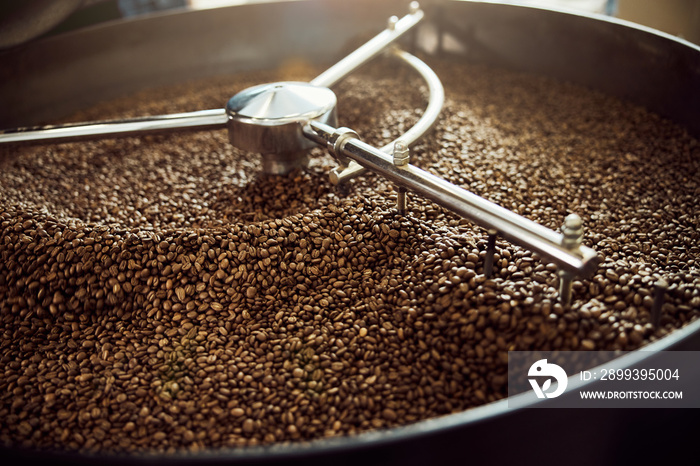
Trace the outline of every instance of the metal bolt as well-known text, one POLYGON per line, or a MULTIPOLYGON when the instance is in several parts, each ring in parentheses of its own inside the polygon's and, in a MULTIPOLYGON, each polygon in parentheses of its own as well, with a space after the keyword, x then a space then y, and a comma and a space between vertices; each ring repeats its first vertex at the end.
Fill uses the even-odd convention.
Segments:
POLYGON ((581 217, 573 212, 567 216, 561 230, 564 236, 562 245, 568 249, 573 250, 579 247, 581 244, 583 236, 583 223, 581 217))
POLYGON ((390 31, 394 31, 396 27, 396 25, 398 21, 399 20, 397 16, 392 16, 388 19, 387 28, 390 31))
POLYGON ((408 146, 403 141, 399 140, 394 143, 393 158, 393 165, 402 167, 408 165, 410 161, 410 150, 408 146))
MULTIPOLYGON (((567 216, 561 229, 563 235, 562 246, 572 251, 578 249, 581 244, 583 236, 583 223, 581 217, 572 213, 567 216)), ((572 294, 572 281, 574 277, 571 273, 564 271, 559 271, 560 282, 559 291, 559 298, 563 305, 570 305, 572 294)))

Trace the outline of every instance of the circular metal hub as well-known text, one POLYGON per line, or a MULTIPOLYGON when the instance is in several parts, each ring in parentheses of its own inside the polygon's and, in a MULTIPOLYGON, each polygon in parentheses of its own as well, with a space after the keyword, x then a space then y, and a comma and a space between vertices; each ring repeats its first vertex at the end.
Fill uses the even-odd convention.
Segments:
POLYGON ((308 162, 307 151, 317 145, 305 137, 302 132, 302 126, 310 120, 315 120, 331 125, 337 125, 336 106, 337 100, 335 95, 330 89, 300 82, 279 82, 251 87, 237 94, 228 101, 226 108, 230 142, 237 148, 262 154, 263 172, 273 174, 284 174, 298 167, 305 166, 308 162))

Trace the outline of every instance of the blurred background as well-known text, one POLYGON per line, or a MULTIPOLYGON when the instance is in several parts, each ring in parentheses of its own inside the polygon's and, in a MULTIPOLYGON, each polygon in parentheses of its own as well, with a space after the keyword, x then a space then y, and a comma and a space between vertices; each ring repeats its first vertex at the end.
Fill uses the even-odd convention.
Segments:
MULTIPOLYGON (((203 9, 250 2, 251 0, 27 0, 20 2, 0 1, 0 48, 7 48, 47 34, 55 34, 109 20, 145 14, 151 14, 179 8, 203 9)), ((685 39, 696 44, 700 44, 700 1, 695 0, 506 0, 502 2, 613 16, 647 26, 685 39)), ((252 0, 257 2, 270 0, 252 0)))
POLYGON ((522 0, 502 3, 518 3, 549 8, 566 9, 608 15, 654 28, 700 45, 700 1, 696 0, 556 0, 522 0))

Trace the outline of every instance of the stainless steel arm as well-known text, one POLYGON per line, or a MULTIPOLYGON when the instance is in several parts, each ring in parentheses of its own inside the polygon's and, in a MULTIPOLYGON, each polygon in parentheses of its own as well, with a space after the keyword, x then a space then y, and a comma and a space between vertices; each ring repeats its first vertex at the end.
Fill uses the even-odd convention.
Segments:
POLYGON ((0 144, 42 144, 92 140, 113 137, 123 137, 180 131, 199 131, 225 128, 228 118, 224 109, 202 111, 119 120, 113 120, 51 126, 20 128, 0 132, 0 144))
POLYGON ((330 147, 344 157, 350 158, 366 168, 379 173, 396 184, 427 197, 442 206, 488 229, 496 230, 498 234, 511 242, 538 253, 544 258, 556 264, 560 269, 575 275, 588 275, 595 270, 598 261, 597 252, 584 246, 578 246, 572 249, 564 245, 564 236, 448 182, 428 172, 411 165, 398 166, 394 165, 392 156, 353 137, 351 132, 336 129, 321 123, 310 121, 303 129, 305 136, 319 144, 330 147))
MULTIPOLYGON (((435 125, 444 104, 445 93, 441 81, 431 68, 418 58, 400 49, 393 49, 391 54, 406 63, 419 73, 426 83, 429 91, 429 99, 428 104, 423 114, 416 124, 400 137, 379 149, 386 153, 391 153, 397 140, 401 140, 410 147, 427 133, 435 125)), ((333 184, 339 184, 347 181, 363 173, 367 169, 352 160, 347 167, 341 170, 333 169, 330 174, 330 179, 333 184)))
POLYGON ((390 19, 389 27, 367 42, 327 70, 312 80, 311 84, 322 87, 332 87, 348 75, 361 66, 372 59, 380 53, 389 45, 401 37, 423 19, 424 13, 420 10, 417 2, 412 2, 410 6, 410 13, 402 18, 397 20, 396 18, 390 19))
MULTIPOLYGON (((225 109, 217 109, 203 111, 120 120, 102 121, 60 125, 19 128, 0 131, 0 144, 42 144, 81 141, 113 137, 123 137, 179 131, 198 131, 227 128, 228 116, 225 109)), ((336 64, 311 81, 313 85, 321 87, 331 87, 360 66, 373 58, 389 45, 401 37, 423 19, 424 14, 416 2, 412 2, 409 14, 400 19, 392 18, 389 23, 389 27, 336 64)))

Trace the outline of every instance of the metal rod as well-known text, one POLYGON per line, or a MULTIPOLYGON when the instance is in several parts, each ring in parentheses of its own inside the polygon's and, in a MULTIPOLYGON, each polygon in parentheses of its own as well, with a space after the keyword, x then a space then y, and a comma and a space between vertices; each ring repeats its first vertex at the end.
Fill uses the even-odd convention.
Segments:
POLYGON ((651 321, 654 327, 658 328, 661 319, 663 307, 665 300, 665 293, 668 288, 668 284, 665 280, 661 279, 655 283, 654 288, 654 295, 652 307, 651 312, 651 321))
MULTIPOLYGON (((400 137, 380 148, 380 150, 388 154, 392 153, 395 143, 399 140, 403 141, 410 147, 432 129, 440 115, 445 99, 444 89, 439 78, 431 68, 418 58, 402 50, 395 49, 390 52, 394 57, 398 58, 418 72, 428 85, 429 97, 428 104, 423 114, 416 124, 400 137)), ((339 184, 347 181, 363 173, 366 169, 356 162, 352 161, 343 171, 331 170, 330 179, 333 184, 339 184)))
POLYGON ((403 187, 397 187, 397 210, 400 215, 405 215, 406 211, 407 202, 406 201, 406 196, 407 190, 403 187))
POLYGON ((495 253, 495 248, 497 236, 497 230, 489 230, 488 235, 488 239, 484 265, 484 275, 488 278, 490 278, 493 272, 494 257, 495 253))
POLYGON ((425 13, 412 3, 411 9, 409 14, 398 20, 390 23, 390 26, 327 70, 312 80, 311 84, 323 87, 332 87, 358 68, 378 55, 384 49, 389 45, 397 40, 421 21, 425 13))
POLYGON ((218 129, 225 129, 228 118, 224 109, 217 109, 167 115, 163 115, 119 120, 112 120, 61 125, 18 128, 0 133, 0 144, 45 144, 92 140, 106 138, 112 138, 185 131, 198 131, 218 129))
POLYGON ((559 271, 559 299, 563 306, 568 306, 571 302, 572 294, 572 290, 573 276, 571 272, 561 270, 563 271, 559 271))
MULTIPOLYGON (((486 228, 498 231, 499 235, 515 244, 528 248, 554 263, 563 270, 578 275, 587 275, 594 270, 598 262, 597 253, 593 250, 584 246, 572 249, 563 246, 564 236, 512 212, 413 165, 394 166, 393 157, 355 138, 347 138, 335 148, 341 154, 378 173, 395 183, 421 195, 486 228)), ((334 128, 311 120, 303 129, 304 135, 311 140, 326 147, 333 138, 334 128)))

